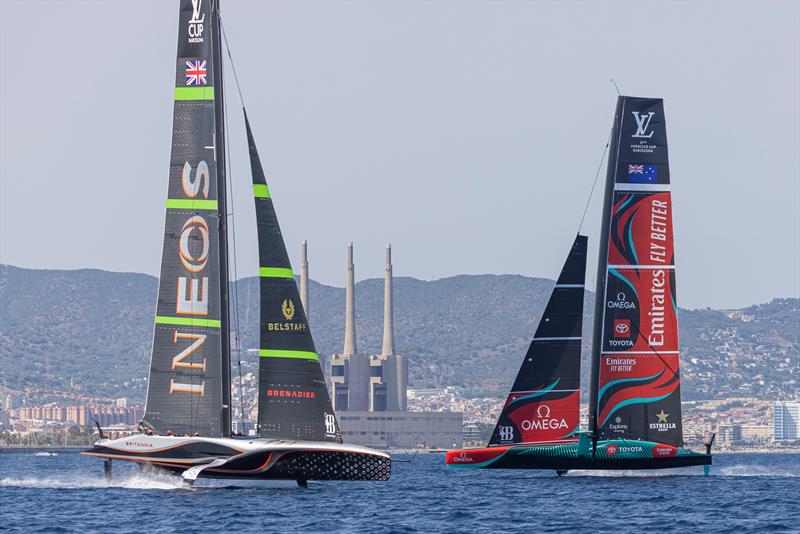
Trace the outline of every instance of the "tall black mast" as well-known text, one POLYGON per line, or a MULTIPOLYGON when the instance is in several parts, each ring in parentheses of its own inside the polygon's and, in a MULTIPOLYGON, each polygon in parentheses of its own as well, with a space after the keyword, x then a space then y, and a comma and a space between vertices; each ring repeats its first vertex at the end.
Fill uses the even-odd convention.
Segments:
POLYGON ((604 314, 608 251, 608 245, 617 161, 619 146, 621 115, 623 111, 624 97, 620 96, 617 102, 609 152, 604 197, 597 267, 596 294, 591 363, 588 421, 593 438, 593 450, 595 449, 598 437, 598 393, 599 375, 602 352, 602 335, 604 314))
POLYGON ((219 222, 219 239, 221 307, 222 403, 221 423, 223 437, 231 437, 231 388, 230 365, 230 332, 228 250, 226 169, 225 160, 226 153, 225 144, 225 117, 223 91, 223 59, 221 47, 222 34, 220 25, 219 8, 220 0, 212 0, 212 57, 215 81, 215 137, 219 222))

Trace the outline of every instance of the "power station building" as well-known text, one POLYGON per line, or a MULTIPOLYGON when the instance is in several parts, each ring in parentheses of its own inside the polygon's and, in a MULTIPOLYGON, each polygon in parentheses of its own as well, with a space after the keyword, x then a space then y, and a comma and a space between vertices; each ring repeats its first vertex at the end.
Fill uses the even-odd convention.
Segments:
POLYGON ((405 357, 395 353, 393 330, 392 276, 391 245, 387 245, 384 284, 384 330, 381 354, 372 355, 358 352, 356 343, 353 244, 349 242, 346 287, 344 347, 342 353, 333 355, 330 362, 333 408, 337 411, 361 411, 368 412, 405 411, 407 407, 407 399, 408 365, 405 357))
MULTIPOLYGON (((394 341, 393 316, 393 279, 391 245, 387 245, 384 278, 384 326, 382 348, 379 354, 369 354, 357 350, 355 323, 355 283, 352 241, 347 248, 347 260, 344 345, 342 352, 331 356, 329 368, 332 400, 345 442, 380 448, 460 448, 463 442, 463 414, 459 412, 407 412, 408 362, 404 355, 397 354, 394 341)), ((303 241, 301 252, 301 299, 308 315, 308 266, 306 245, 303 241)))

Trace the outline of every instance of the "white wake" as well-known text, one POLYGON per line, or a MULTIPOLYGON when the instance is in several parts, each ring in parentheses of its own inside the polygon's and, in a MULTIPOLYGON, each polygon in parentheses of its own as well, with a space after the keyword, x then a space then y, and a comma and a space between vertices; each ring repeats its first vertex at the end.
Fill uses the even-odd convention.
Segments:
POLYGON ((26 477, 19 478, 7 477, 0 480, 0 487, 22 487, 45 488, 78 489, 95 488, 117 488, 155 490, 168 490, 185 489, 181 477, 155 473, 142 473, 114 475, 110 481, 103 476, 75 475, 68 476, 26 477))

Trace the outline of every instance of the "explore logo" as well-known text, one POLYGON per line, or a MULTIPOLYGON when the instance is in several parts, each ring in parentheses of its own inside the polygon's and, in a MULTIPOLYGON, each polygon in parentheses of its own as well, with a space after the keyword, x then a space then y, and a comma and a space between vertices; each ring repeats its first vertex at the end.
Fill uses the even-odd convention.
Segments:
POLYGON ((618 433, 625 433, 628 429, 628 424, 623 424, 621 416, 616 416, 613 423, 610 423, 608 427, 610 431, 618 433))

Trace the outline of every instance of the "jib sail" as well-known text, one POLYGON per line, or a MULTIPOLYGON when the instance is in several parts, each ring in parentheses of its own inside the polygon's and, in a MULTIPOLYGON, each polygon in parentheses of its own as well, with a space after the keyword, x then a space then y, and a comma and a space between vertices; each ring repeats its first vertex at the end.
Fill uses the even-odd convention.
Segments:
POLYGON ((607 175, 598 269, 593 352, 592 385, 590 396, 590 424, 599 439, 643 439, 676 446, 682 445, 678 331, 669 171, 663 100, 620 96, 617 105, 607 175))
POLYGON ((259 433, 262 437, 321 441, 341 441, 339 429, 325 383, 321 366, 295 280, 272 200, 247 117, 245 113, 256 213, 260 268, 260 352, 258 406, 259 433))
POLYGON ((184 0, 181 5, 179 20, 179 35, 175 74, 173 129, 165 229, 146 408, 142 425, 159 433, 192 434, 197 433, 203 436, 222 436, 227 434, 226 418, 223 413, 225 373, 223 367, 225 307, 223 293, 226 276, 224 228, 220 230, 220 212, 224 207, 224 172, 218 139, 216 135, 219 113, 215 100, 220 98, 221 73, 215 60, 216 11, 210 0, 184 0))
POLYGON ((576 440, 579 426, 581 332, 582 324, 587 241, 585 236, 577 235, 545 310, 488 445, 495 446, 522 443, 559 442, 576 440))

